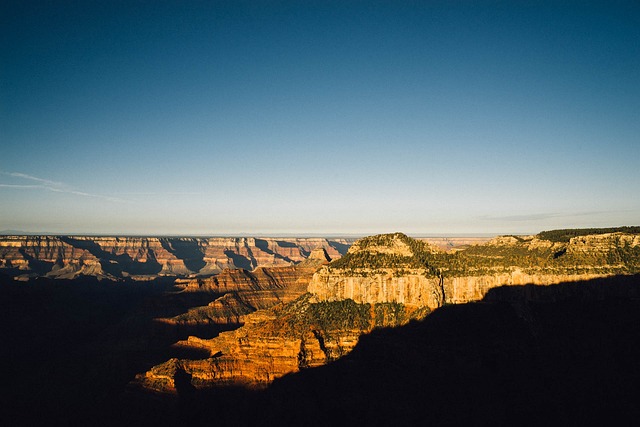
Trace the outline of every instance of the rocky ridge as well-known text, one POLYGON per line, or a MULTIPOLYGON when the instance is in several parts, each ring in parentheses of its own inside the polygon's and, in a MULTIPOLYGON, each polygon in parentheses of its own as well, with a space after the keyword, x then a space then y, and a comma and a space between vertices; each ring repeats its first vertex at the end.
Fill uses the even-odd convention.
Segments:
POLYGON ((177 393, 176 378, 187 376, 194 387, 201 388, 225 385, 263 388, 276 378, 299 370, 323 365, 347 354, 355 347, 360 336, 378 327, 405 325, 409 320, 423 318, 429 310, 412 308, 398 304, 358 304, 351 300, 336 302, 318 302, 308 293, 288 304, 277 306, 268 310, 261 310, 246 316, 244 326, 236 330, 220 333, 217 337, 207 340, 192 336, 177 345, 207 352, 210 357, 200 360, 172 359, 136 377, 131 387, 162 393, 177 393))
POLYGON ((308 293, 287 304, 249 314, 244 317, 245 325, 237 330, 222 333, 212 340, 190 337, 179 344, 207 352, 209 357, 202 360, 171 360, 137 376, 134 382, 135 387, 166 393, 176 393, 175 377, 189 377, 191 384, 197 388, 225 385, 264 387, 277 377, 309 367, 322 365, 350 352, 361 336, 380 326, 398 326, 426 316, 430 311, 443 305, 481 300, 492 289, 500 286, 532 284, 547 285, 640 272, 640 235, 614 232, 594 235, 572 237, 567 242, 558 242, 535 236, 504 236, 456 252, 446 252, 433 245, 396 233, 369 237, 355 242, 344 257, 318 268, 307 288, 308 293))
MULTIPOLYGON (((215 276, 195 279, 177 279, 173 287, 183 293, 207 293, 221 296, 205 306, 195 307, 180 315, 170 318, 157 319, 158 323, 177 327, 192 326, 223 325, 243 325, 247 320, 249 315, 255 311, 267 309, 279 304, 284 304, 292 301, 306 293, 307 284, 317 268, 301 265, 287 267, 260 267, 252 271, 233 269, 228 269, 215 276)), ((178 347, 182 346, 179 342, 178 347)))
POLYGON ((347 298, 363 303, 384 302, 397 302, 414 306, 426 306, 433 309, 447 303, 462 303, 481 300, 490 289, 504 285, 548 285, 567 282, 580 281, 620 274, 633 274, 640 271, 640 235, 628 234, 618 232, 574 237, 567 242, 555 242, 534 236, 505 236, 497 237, 482 245, 475 245, 463 250, 452 253, 446 253, 400 234, 376 236, 354 244, 345 256, 315 273, 308 289, 321 300, 339 300, 347 298), (366 240, 368 239, 387 239, 393 247, 402 247, 396 252, 380 251, 377 245, 366 240))
POLYGON ((197 238, 175 237, 100 237, 78 236, 0 236, 0 271, 22 281, 41 276, 53 278, 68 279, 84 276, 90 276, 113 280, 128 278, 139 280, 151 280, 161 276, 170 277, 208 276, 220 273, 226 269, 240 269, 253 270, 257 267, 291 266, 306 260, 314 249, 324 249, 332 259, 340 258, 352 242, 347 239, 298 238, 197 238))

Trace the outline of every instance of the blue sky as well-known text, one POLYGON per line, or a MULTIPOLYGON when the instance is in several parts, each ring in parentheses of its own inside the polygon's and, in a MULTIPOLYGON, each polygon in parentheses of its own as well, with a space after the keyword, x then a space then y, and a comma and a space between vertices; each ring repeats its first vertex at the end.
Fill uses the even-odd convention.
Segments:
POLYGON ((396 231, 417 235, 490 233, 529 233, 551 228, 640 225, 640 5, 636 2, 474 2, 454 1, 410 2, 293 2, 19 1, 0 5, 0 229, 96 234, 194 234, 203 235, 366 234, 396 231))

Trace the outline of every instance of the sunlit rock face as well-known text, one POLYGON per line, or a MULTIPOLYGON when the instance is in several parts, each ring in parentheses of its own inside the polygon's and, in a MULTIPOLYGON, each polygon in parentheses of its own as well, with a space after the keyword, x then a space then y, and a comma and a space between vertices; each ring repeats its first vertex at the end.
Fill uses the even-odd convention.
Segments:
POLYGON ((419 256, 444 252, 434 245, 412 239, 402 233, 386 234, 362 239, 353 244, 341 262, 336 262, 321 268, 315 273, 307 289, 320 301, 337 301, 349 299, 359 303, 398 303, 413 307, 427 307, 434 308, 438 306, 434 296, 439 282, 437 277, 431 277, 428 268, 417 261, 419 256))
POLYGON ((168 325, 237 325, 245 323, 249 315, 257 310, 267 309, 279 304, 283 304, 293 301, 306 293, 307 285, 316 268, 300 265, 287 267, 260 267, 251 272, 244 270, 228 269, 213 277, 188 279, 177 279, 174 283, 174 289, 189 293, 207 293, 221 296, 206 306, 192 308, 188 312, 172 318, 157 319, 158 322, 168 325))
POLYGON ((47 236, 1 236, 0 241, 0 270, 19 279, 41 276, 69 279, 84 275, 110 279, 129 278, 140 280, 148 280, 161 276, 177 277, 194 276, 208 276, 219 273, 226 269, 240 269, 253 270, 258 267, 291 266, 306 260, 314 250, 322 249, 331 259, 337 259, 345 252, 351 242, 345 239, 303 238, 299 239, 217 238, 125 237, 47 236))
POLYGON ((253 388, 262 388, 278 377, 304 369, 322 365, 348 354, 356 345, 360 336, 378 327, 403 325, 414 319, 423 318, 429 310, 412 308, 397 304, 382 304, 372 305, 358 304, 350 300, 335 302, 317 302, 312 294, 308 293, 288 304, 278 305, 268 310, 260 310, 245 317, 245 326, 235 330, 221 333, 213 339, 202 339, 192 336, 177 345, 209 353, 209 357, 202 360, 172 359, 137 376, 131 387, 172 394, 176 392, 175 379, 184 373, 188 374, 192 385, 198 388, 217 386, 243 386, 253 388))
POLYGON ((610 233, 574 237, 565 242, 552 241, 535 236, 499 236, 485 243, 452 253, 446 253, 433 246, 421 244, 397 232, 391 235, 375 236, 355 242, 343 258, 318 270, 311 281, 308 290, 324 301, 335 301, 349 299, 362 303, 396 302, 412 306, 436 308, 444 303, 463 303, 482 299, 491 288, 507 285, 545 285, 586 280, 614 275, 636 273, 640 268, 640 236, 636 234, 610 233))
POLYGON ((530 284, 547 285, 615 275, 640 272, 640 237, 636 234, 618 233, 552 238, 537 236, 503 236, 481 244, 472 244, 449 251, 399 233, 360 238, 347 252, 349 241, 314 239, 92 237, 0 237, 0 267, 14 277, 45 276, 55 278, 76 278, 82 276, 150 280, 164 276, 172 277, 175 292, 190 294, 204 293, 214 295, 206 306, 192 308, 177 316, 155 320, 164 326, 222 326, 238 328, 208 339, 193 336, 178 342, 177 347, 196 350, 207 356, 202 360, 173 359, 138 375, 131 386, 164 393, 176 393, 176 383, 186 379, 196 388, 226 385, 265 386, 278 377, 335 360, 350 352, 361 336, 379 327, 404 325, 413 319, 421 319, 442 305, 482 300, 495 287, 530 284))

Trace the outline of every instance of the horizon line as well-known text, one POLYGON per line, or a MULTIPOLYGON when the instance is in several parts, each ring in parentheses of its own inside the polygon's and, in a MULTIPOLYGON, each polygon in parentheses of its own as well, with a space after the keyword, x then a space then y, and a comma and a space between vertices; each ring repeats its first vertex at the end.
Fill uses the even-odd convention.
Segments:
MULTIPOLYGON (((359 238, 381 234, 389 234, 385 232, 357 233, 337 233, 333 232, 321 233, 316 232, 286 233, 231 233, 227 234, 213 233, 195 233, 191 234, 187 233, 92 233, 72 232, 68 233, 60 232, 34 232, 18 230, 0 230, 0 236, 11 236, 15 237, 24 236, 53 236, 102 237, 148 237, 171 238, 187 238, 191 237, 196 238, 359 238)), ((538 234, 538 232, 496 232, 492 233, 484 232, 472 232, 466 233, 456 232, 448 233, 444 232, 432 233, 415 233, 398 231, 413 238, 428 238, 475 237, 479 238, 512 235, 525 236, 538 234)))
POLYGON ((0 236, 67 236, 90 237, 124 237, 193 238, 360 238, 369 236, 399 232, 414 238, 425 238, 478 237, 476 238, 503 236, 529 236, 536 235, 544 231, 561 230, 567 229, 584 230, 596 228, 616 228, 635 227, 627 225, 617 225, 619 226, 596 227, 571 227, 553 228, 536 231, 488 232, 415 232, 391 231, 355 233, 346 232, 342 233, 334 232, 279 232, 269 233, 263 232, 249 233, 245 232, 241 233, 138 233, 131 232, 125 233, 96 232, 98 233, 70 232, 30 231, 10 229, 0 230, 0 236))

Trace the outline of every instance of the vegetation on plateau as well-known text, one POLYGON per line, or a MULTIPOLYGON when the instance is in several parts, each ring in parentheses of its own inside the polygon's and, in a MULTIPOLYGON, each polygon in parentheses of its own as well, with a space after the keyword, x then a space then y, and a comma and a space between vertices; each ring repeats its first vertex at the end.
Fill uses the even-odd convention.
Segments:
POLYGON ((426 243, 409 237, 402 233, 392 233, 367 237, 357 242, 358 246, 361 250, 354 252, 351 251, 339 259, 330 264, 331 268, 347 270, 378 269, 430 269, 430 263, 434 250, 426 243), (405 245, 410 249, 411 255, 403 255, 391 253, 373 251, 369 249, 377 247, 391 247, 395 241, 405 245))
POLYGON ((340 259, 331 263, 328 268, 343 270, 347 275, 368 276, 384 273, 390 273, 395 275, 418 274, 430 277, 449 277, 472 276, 509 272, 516 268, 531 274, 546 272, 554 274, 583 274, 587 273, 632 274, 640 272, 640 246, 631 246, 628 241, 618 236, 612 236, 611 241, 605 248, 570 248, 569 242, 572 237, 610 233, 640 234, 640 227, 619 227, 613 228, 572 229, 545 231, 534 237, 511 236, 511 242, 470 246, 464 250, 451 253, 438 251, 425 242, 413 239, 401 233, 385 234, 366 238, 359 241, 357 250, 348 253, 340 259), (377 251, 376 247, 385 246, 391 247, 398 242, 410 249, 411 255, 377 251))
POLYGON ((640 234, 640 226, 626 226, 622 227, 600 228, 574 229, 564 229, 545 231, 541 232, 536 236, 540 239, 547 240, 554 242, 569 242, 570 239, 574 237, 588 235, 594 235, 612 233, 640 234))
POLYGON ((305 294, 294 302, 287 304, 276 310, 275 328, 297 336, 309 330, 316 330, 322 332, 323 336, 330 337, 341 331, 349 330, 368 331, 377 327, 390 327, 404 325, 412 319, 422 319, 430 312, 427 307, 418 309, 407 307, 403 304, 392 302, 371 304, 367 303, 361 304, 349 299, 333 301, 312 302, 312 294, 305 294))

